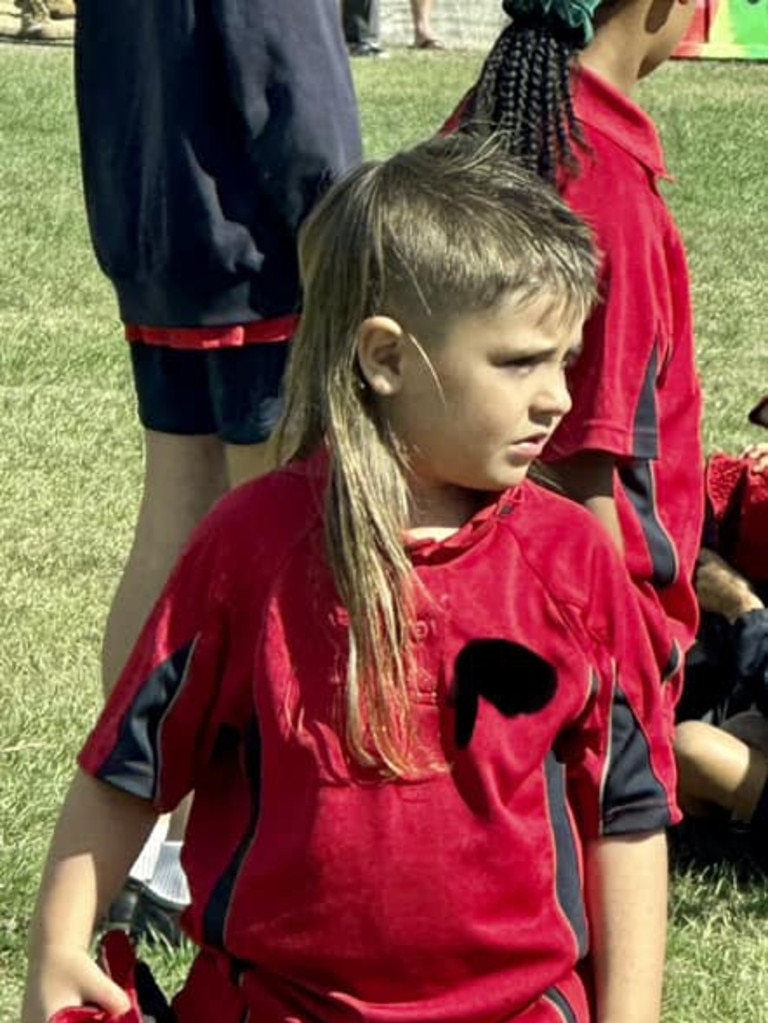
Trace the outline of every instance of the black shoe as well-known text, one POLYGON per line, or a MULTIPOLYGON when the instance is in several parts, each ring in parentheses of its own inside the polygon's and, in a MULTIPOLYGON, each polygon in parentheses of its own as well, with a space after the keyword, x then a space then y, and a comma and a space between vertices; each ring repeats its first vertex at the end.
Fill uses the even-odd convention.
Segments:
POLYGON ((349 48, 350 57, 356 58, 360 57, 379 58, 385 58, 388 56, 387 51, 382 48, 378 43, 368 41, 360 43, 352 44, 349 48))
POLYGON ((134 910, 129 933, 135 943, 143 942, 148 945, 164 945, 171 948, 179 948, 183 943, 183 936, 180 926, 180 917, 182 910, 177 904, 163 899, 142 885, 134 910))
POLYGON ((109 907, 100 923, 99 930, 104 932, 110 930, 121 930, 130 933, 136 908, 143 886, 139 881, 129 878, 109 907))

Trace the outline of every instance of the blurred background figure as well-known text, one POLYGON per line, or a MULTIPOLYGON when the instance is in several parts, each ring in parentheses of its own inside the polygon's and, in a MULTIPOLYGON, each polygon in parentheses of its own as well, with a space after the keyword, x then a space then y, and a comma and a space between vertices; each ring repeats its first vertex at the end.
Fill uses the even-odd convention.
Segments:
POLYGON ((717 453, 708 460, 706 478, 707 518, 702 550, 697 563, 696 590, 702 615, 697 642, 687 657, 684 690, 677 710, 676 749, 679 771, 679 799, 687 818, 674 834, 678 859, 706 864, 729 861, 740 871, 768 875, 768 608, 768 444, 753 444, 737 457, 717 453))
POLYGON ((73 40, 76 9, 73 0, 15 0, 20 15, 19 38, 31 41, 48 42, 69 41, 73 40))
POLYGON ((414 29, 414 47, 418 49, 431 50, 444 49, 445 45, 435 34, 432 28, 431 19, 433 7, 433 0, 410 0, 414 29))
MULTIPOLYGON (((149 612, 179 554, 199 522, 227 490, 272 468, 271 430, 279 414, 282 375, 300 304, 295 234, 306 213, 328 185, 362 158, 357 107, 336 0, 146 0, 78 0, 75 47, 75 78, 84 196, 94 251, 114 289, 129 348, 139 420, 143 428, 144 478, 133 540, 107 619, 102 650, 102 676, 105 694, 112 690, 149 612)), ((131 883, 113 906, 107 921, 140 936, 155 933, 173 944, 178 912, 186 902, 186 883, 180 863, 185 813, 178 812, 155 832, 131 873, 131 883)))
POLYGON ((379 0, 342 0, 341 8, 343 31, 351 57, 384 57, 386 53, 380 43, 380 9, 379 0))

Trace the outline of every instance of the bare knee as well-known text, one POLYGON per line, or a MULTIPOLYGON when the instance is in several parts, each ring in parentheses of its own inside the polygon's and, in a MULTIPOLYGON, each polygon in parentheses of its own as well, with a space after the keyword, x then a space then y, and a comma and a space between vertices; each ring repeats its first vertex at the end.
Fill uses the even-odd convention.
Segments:
POLYGON ((674 739, 674 749, 678 770, 678 794, 682 808, 688 813, 702 814, 707 812, 708 788, 701 779, 706 768, 709 743, 711 739, 712 727, 698 721, 688 721, 677 726, 674 739))
POLYGON ((686 721, 676 727, 674 739, 674 749, 678 764, 695 764, 706 758, 707 750, 716 729, 712 726, 700 721, 686 721))
POLYGON ((749 820, 766 781, 767 763, 764 755, 749 746, 739 738, 704 722, 691 721, 677 726, 675 737, 675 747, 679 776, 679 797, 683 809, 691 813, 701 813, 713 805, 724 808, 737 818, 749 820))

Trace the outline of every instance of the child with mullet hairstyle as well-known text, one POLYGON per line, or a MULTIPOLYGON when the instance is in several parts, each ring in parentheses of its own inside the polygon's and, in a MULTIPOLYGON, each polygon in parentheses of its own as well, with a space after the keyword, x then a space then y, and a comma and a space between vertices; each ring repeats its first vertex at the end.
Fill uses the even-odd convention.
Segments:
POLYGON ((179 1023, 449 1023, 659 1023, 666 918, 666 826, 676 819, 674 761, 663 717, 656 664, 621 557, 590 514, 525 477, 570 406, 564 371, 581 348, 581 327, 595 299, 596 260, 588 230, 541 180, 514 166, 499 149, 454 136, 358 168, 320 202, 300 232, 303 320, 292 348, 279 438, 283 467, 225 497, 201 525, 179 562, 80 758, 79 769, 58 822, 32 925, 23 1023, 105 1020, 137 1009, 116 974, 103 974, 88 955, 91 931, 156 817, 195 792, 183 853, 192 901, 181 922, 200 950, 169 1017, 179 1023))

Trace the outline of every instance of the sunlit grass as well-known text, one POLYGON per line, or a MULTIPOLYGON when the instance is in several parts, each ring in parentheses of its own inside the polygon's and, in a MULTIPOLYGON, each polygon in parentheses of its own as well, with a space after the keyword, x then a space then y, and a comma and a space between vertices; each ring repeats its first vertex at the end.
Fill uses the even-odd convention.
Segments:
MULTIPOLYGON (((140 448, 128 367, 111 291, 94 264, 80 194, 69 52, 0 45, 0 414, 0 562, 2 566, 0 671, 0 1022, 16 1021, 26 928, 47 839, 78 748, 99 703, 98 653, 105 612, 127 548, 138 499, 140 448)), ((768 147, 768 67, 684 64, 667 67, 641 88, 642 100, 658 117, 678 183, 667 191, 689 245, 696 300, 701 364, 707 399, 705 428, 707 445, 737 448, 756 435, 745 419, 746 408, 768 388, 768 334, 765 328, 766 207, 765 170, 768 147)), ((710 877, 687 875, 675 880, 665 1023, 767 1023, 765 965, 768 960, 768 904, 765 888, 745 889, 724 873, 710 877)), ((477 54, 394 53, 389 61, 355 64, 368 153, 377 157, 435 131, 472 79, 482 58, 477 54)), ((157 970, 172 985, 180 980, 186 957, 158 956, 157 970)))

